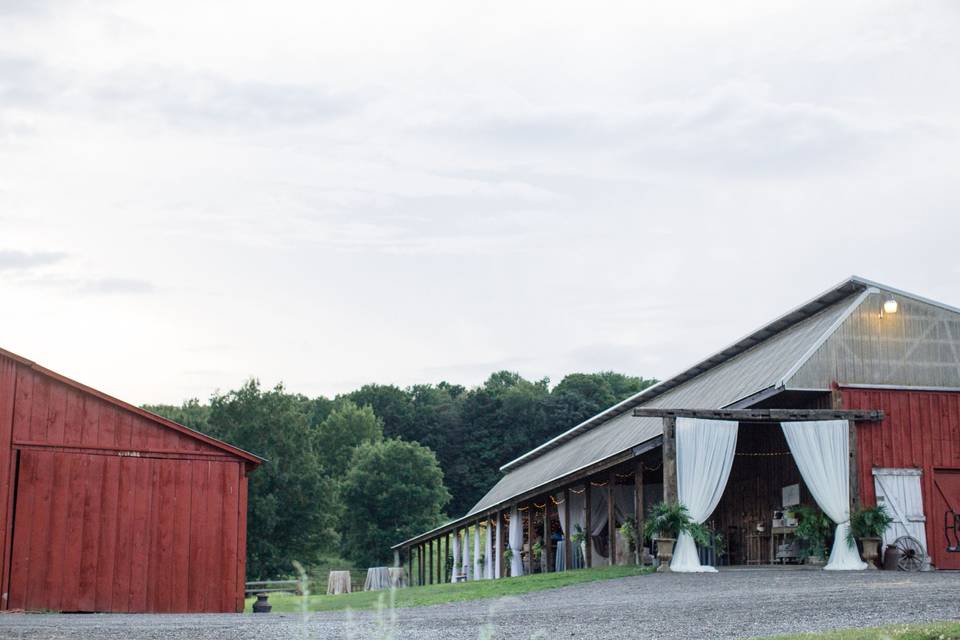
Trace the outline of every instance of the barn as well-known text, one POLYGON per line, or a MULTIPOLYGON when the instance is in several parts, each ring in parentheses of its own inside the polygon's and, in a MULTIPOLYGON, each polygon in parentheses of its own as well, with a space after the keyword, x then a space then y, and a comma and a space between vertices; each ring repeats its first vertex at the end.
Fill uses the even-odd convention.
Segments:
POLYGON ((70 380, 15 354, 0 349, 0 597, 0 609, 48 610, 73 612, 242 612, 245 571, 247 476, 261 461, 258 457, 70 380))
POLYGON ((708 571, 711 565, 807 562, 794 555, 792 510, 819 507, 836 526, 827 569, 859 569, 867 566, 845 541, 851 515, 859 508, 883 504, 894 518, 883 545, 916 544, 926 557, 922 569, 960 569, 960 309, 860 277, 851 277, 686 369, 587 420, 501 467, 502 479, 465 515, 394 546, 396 560, 407 563, 414 583, 491 578, 631 561, 619 526, 629 519, 642 525, 655 502, 679 500, 724 543, 721 548, 684 547, 681 535, 672 563, 682 570, 708 571))

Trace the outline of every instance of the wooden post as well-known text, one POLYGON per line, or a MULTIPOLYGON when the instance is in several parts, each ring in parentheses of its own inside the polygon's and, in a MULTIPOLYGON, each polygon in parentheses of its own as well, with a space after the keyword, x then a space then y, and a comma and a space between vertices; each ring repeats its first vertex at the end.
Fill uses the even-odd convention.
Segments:
POLYGON ((608 474, 607 489, 608 525, 608 557, 610 566, 616 565, 616 530, 615 507, 615 487, 616 477, 615 473, 612 469, 608 474))
POLYGON ((527 558, 527 574, 532 576, 533 570, 533 527, 534 523, 533 518, 533 511, 536 509, 532 501, 528 505, 526 512, 527 530, 527 547, 528 551, 527 558))
POLYGON ((504 550, 504 539, 503 512, 497 510, 496 517, 496 531, 500 533, 499 540, 499 544, 497 544, 498 538, 495 534, 494 541, 496 551, 495 555, 500 568, 499 574, 496 573, 496 564, 494 578, 502 578, 506 573, 504 550))
POLYGON ((552 494, 548 494, 545 498, 544 515, 543 519, 544 525, 544 532, 543 553, 546 555, 541 563, 545 572, 550 572, 550 565, 552 549, 551 530, 551 516, 552 494))
POLYGON ((421 586, 425 585, 425 576, 424 572, 425 564, 425 559, 424 555, 425 551, 425 544, 421 543, 419 546, 418 557, 418 561, 419 583, 421 586))
POLYGON ((572 570, 573 549, 571 525, 570 519, 571 513, 570 494, 569 487, 565 487, 563 491, 563 498, 565 506, 563 527, 564 533, 564 562, 565 570, 572 570))
POLYGON ((413 562, 413 547, 406 547, 407 561, 408 567, 407 576, 407 580, 410 585, 414 585, 413 562))
POLYGON ((592 568, 592 537, 591 533, 592 529, 592 513, 591 486, 590 479, 586 478, 584 486, 585 496, 585 529, 584 533, 585 539, 585 554, 584 563, 586 568, 592 568))
POLYGON ((677 488, 676 443, 676 418, 667 416, 663 418, 663 445, 662 449, 663 461, 663 502, 672 503, 678 501, 677 488))
POLYGON ((434 549, 435 545, 433 540, 431 540, 427 543, 428 545, 428 561, 429 565, 428 572, 428 584, 434 584, 434 549))
POLYGON ((643 464, 641 459, 637 457, 634 474, 635 496, 635 521, 637 529, 637 557, 639 557, 643 547, 643 530, 645 522, 644 503, 643 464))
POLYGON ((393 566, 396 567, 402 566, 400 564, 400 554, 399 550, 394 550, 394 557, 393 566))

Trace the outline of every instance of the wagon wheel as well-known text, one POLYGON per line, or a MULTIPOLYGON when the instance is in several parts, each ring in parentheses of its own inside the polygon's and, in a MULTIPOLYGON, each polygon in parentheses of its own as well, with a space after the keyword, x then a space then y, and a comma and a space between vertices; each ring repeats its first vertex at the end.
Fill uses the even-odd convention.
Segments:
POLYGON ((902 571, 920 571, 924 565, 926 557, 923 548, 917 539, 908 535, 897 538, 892 545, 899 551, 898 565, 898 569, 902 571))

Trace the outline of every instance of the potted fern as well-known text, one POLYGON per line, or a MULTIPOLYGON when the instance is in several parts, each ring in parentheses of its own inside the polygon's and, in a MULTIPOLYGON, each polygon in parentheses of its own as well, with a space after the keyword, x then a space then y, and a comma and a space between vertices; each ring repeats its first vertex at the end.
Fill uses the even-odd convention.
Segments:
POLYGON ((817 565, 825 564, 827 556, 827 544, 832 528, 832 522, 818 509, 804 505, 794 507, 793 511, 798 522, 794 532, 795 536, 804 543, 807 554, 806 564, 817 565))
POLYGON ((869 569, 876 569, 876 561, 879 556, 879 546, 886 529, 893 523, 893 519, 887 511, 883 504, 874 507, 862 508, 853 514, 850 521, 850 528, 847 539, 849 544, 854 545, 857 538, 861 542, 863 558, 867 563, 869 569))
POLYGON ((543 546, 541 541, 537 540, 532 547, 533 561, 532 565, 535 569, 539 569, 539 572, 543 572, 542 561, 542 556, 543 546))
POLYGON ((677 502, 662 502, 653 506, 644 526, 645 536, 649 537, 657 544, 658 572, 669 572, 675 543, 680 533, 688 533, 698 538, 702 537, 702 530, 690 518, 688 510, 685 505, 677 502))
POLYGON ((635 564, 640 565, 640 559, 639 555, 640 547, 640 541, 635 519, 631 517, 624 520, 619 529, 620 534, 628 544, 628 548, 634 552, 634 556, 635 564))

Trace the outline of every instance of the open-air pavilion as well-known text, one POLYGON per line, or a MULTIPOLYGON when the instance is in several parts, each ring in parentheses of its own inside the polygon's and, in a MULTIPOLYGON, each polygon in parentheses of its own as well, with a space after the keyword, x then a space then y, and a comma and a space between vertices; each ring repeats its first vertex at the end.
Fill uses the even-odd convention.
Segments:
POLYGON ((723 534, 727 546, 721 560, 714 549, 698 548, 681 536, 672 564, 675 570, 700 571, 717 564, 770 564, 778 559, 775 524, 790 531, 774 517, 786 506, 788 492, 798 504, 817 506, 838 526, 828 568, 865 568, 856 550, 845 543, 847 520, 859 505, 885 504, 895 521, 883 543, 905 535, 916 539, 935 568, 960 568, 960 548, 955 540, 960 502, 960 310, 854 276, 688 369, 625 400, 501 467, 504 476, 466 515, 394 546, 395 559, 408 567, 413 585, 450 580, 485 579, 634 561, 617 529, 629 517, 641 524, 654 502, 679 500, 689 508, 692 518, 723 534), (568 542, 582 529, 586 544, 568 542))

